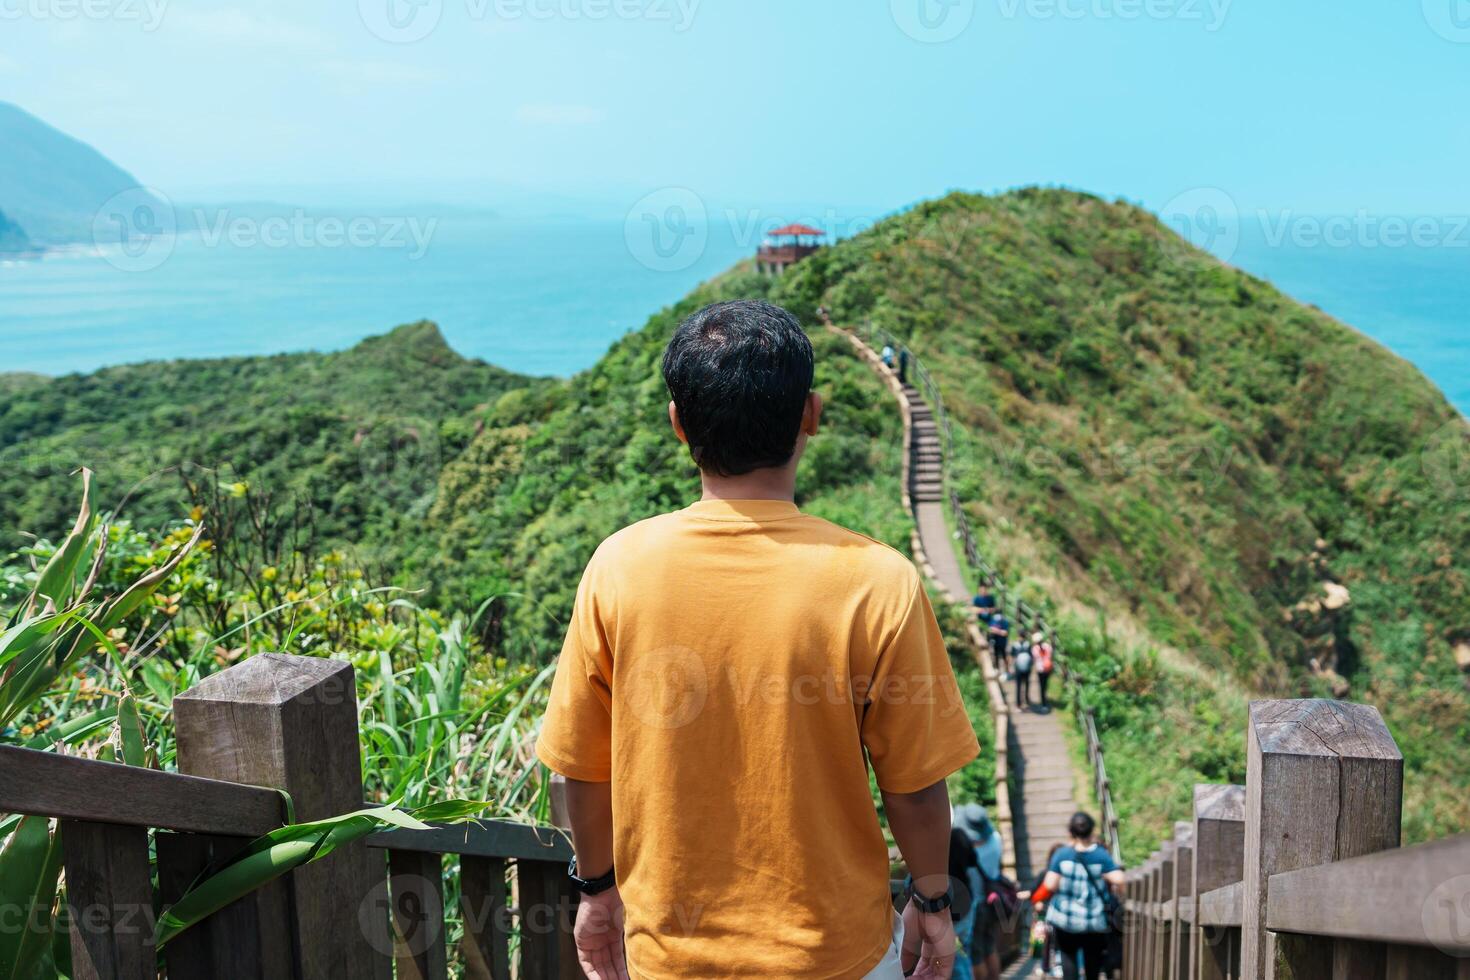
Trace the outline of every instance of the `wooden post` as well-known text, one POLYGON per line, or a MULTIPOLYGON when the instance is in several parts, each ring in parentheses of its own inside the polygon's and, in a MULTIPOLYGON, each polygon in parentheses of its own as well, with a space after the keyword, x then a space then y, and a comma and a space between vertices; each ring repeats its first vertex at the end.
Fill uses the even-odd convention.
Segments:
POLYGON ((503 859, 462 856, 461 861, 461 907, 465 925, 462 955, 467 980, 510 980, 508 940, 510 925, 506 894, 506 865, 503 859))
POLYGON ((1136 980, 1136 962, 1134 958, 1134 939, 1137 929, 1138 915, 1137 911, 1138 891, 1138 869, 1127 871, 1125 891, 1125 905, 1127 912, 1125 919, 1123 980, 1136 980))
POLYGON ((391 906, 394 931, 394 951, 397 980, 446 980, 447 976, 442 856, 436 853, 390 850, 389 857, 391 906))
POLYGON ((157 974, 153 940, 154 912, 147 832, 145 828, 70 820, 59 821, 65 869, 73 980, 154 980, 157 974))
POLYGON ((1332 980, 1334 972, 1333 940, 1271 934, 1266 929, 1269 877, 1276 874, 1396 847, 1400 842, 1403 760, 1376 707, 1320 699, 1252 702, 1247 747, 1242 963, 1242 980, 1332 980))
POLYGON ((1173 887, 1174 900, 1171 906, 1170 925, 1170 952, 1167 976, 1173 980, 1191 980, 1189 948, 1189 937, 1191 926, 1181 915, 1181 906, 1190 903, 1193 897, 1193 854, 1194 846, 1192 822, 1175 822, 1175 841, 1176 846, 1173 887))
MULTIPOLYGON (((1197 784, 1194 790, 1194 829, 1193 872, 1194 896, 1198 896, 1241 880, 1243 871, 1245 787, 1241 785, 1197 784)), ((1231 937, 1222 929, 1202 926, 1197 915, 1192 931, 1193 980, 1234 980, 1237 968, 1231 962, 1231 937)))
MULTIPOLYGON (((283 882, 274 882, 220 910, 171 940, 164 950, 169 980, 210 980, 227 976, 235 980, 274 980, 292 975, 293 947, 287 893, 283 882)), ((207 868, 225 863, 248 844, 248 838, 161 832, 155 834, 160 898, 166 906, 175 903, 207 868)))
MULTIPOLYGON (((322 658, 260 654, 206 678, 174 699, 178 763, 180 772, 285 790, 292 798, 298 823, 362 809, 363 797, 354 674, 349 663, 322 658)), ((331 855, 289 875, 290 913, 300 980, 390 980, 392 942, 390 938, 384 856, 360 842, 340 848, 331 855)), ((263 901, 279 902, 278 894, 262 896, 263 901)))
POLYGON ((1176 863, 1176 846, 1174 841, 1169 840, 1162 843, 1161 850, 1157 905, 1158 915, 1153 958, 1155 964, 1154 973, 1155 980, 1169 980, 1172 975, 1169 968, 1171 921, 1165 907, 1173 901, 1174 870, 1176 863))
POLYGON ((1155 912, 1160 892, 1159 886, 1162 855, 1158 850, 1151 855, 1148 867, 1145 903, 1145 926, 1142 938, 1143 944, 1141 961, 1143 965, 1145 980, 1157 980, 1158 963, 1155 954, 1155 947, 1158 930, 1158 923, 1155 912))
POLYGON ((577 962, 571 927, 575 914, 576 896, 568 881, 565 864, 522 860, 517 863, 518 904, 521 927, 521 977, 550 980, 581 980, 583 975, 577 962))

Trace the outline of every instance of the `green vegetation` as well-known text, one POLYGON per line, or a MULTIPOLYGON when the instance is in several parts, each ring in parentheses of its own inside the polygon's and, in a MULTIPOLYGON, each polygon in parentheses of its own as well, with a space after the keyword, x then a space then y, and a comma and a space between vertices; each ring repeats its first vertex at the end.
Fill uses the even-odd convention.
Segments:
MULTIPOLYGON (((534 815, 545 802, 522 754, 491 747, 521 744, 533 723, 581 569, 598 542, 618 527, 693 499, 697 473, 669 431, 657 359, 677 322, 704 302, 764 295, 814 322, 818 304, 844 324, 878 323, 905 337, 935 374, 957 427, 952 473, 985 549, 1010 581, 1063 630, 1064 645, 1103 731, 1130 857, 1147 852, 1187 810, 1191 782, 1241 780, 1247 698, 1337 693, 1380 706, 1406 754, 1409 839, 1451 832, 1470 819, 1470 707, 1455 651, 1470 660, 1470 438, 1464 422, 1415 370, 1342 325, 1191 249, 1139 209, 1069 192, 1028 190, 993 198, 957 195, 916 208, 808 259, 777 280, 738 266, 620 340, 596 366, 568 381, 524 379, 451 352, 431 323, 410 325, 341 353, 144 364, 55 379, 0 374, 0 545, 17 553, 0 571, 0 593, 18 602, 70 522, 77 465, 99 470, 98 499, 118 511, 101 585, 112 589, 159 563, 201 524, 206 538, 113 640, 124 660, 89 653, 3 734, 7 740, 105 740, 129 691, 155 765, 171 765, 170 694, 237 658, 267 649, 349 658, 358 666, 368 782, 375 801, 465 796, 534 815), (454 706, 417 727, 428 703, 454 706)), ((817 331, 818 383, 830 405, 798 486, 803 508, 906 549, 911 525, 899 506, 899 419, 888 393, 842 339, 817 331)), ((950 614, 940 609, 982 739, 991 738, 982 688, 950 614)), ((957 794, 990 800, 990 755, 955 778, 957 794)))
POLYGON ((1243 772, 1244 702, 1249 695, 1335 694, 1379 705, 1407 756, 1406 835, 1413 839, 1456 831, 1470 819, 1470 701, 1454 652, 1470 643, 1470 439, 1464 420, 1415 369, 1350 329, 1184 243, 1143 210, 1078 193, 1032 189, 994 197, 958 194, 914 209, 805 261, 783 279, 774 297, 806 316, 825 304, 839 323, 875 322, 904 337, 934 373, 956 425, 955 477, 978 533, 1009 581, 1075 624, 1067 645, 1095 680, 1120 806, 1138 838, 1161 839, 1170 821, 1187 813, 1187 778, 1238 779, 1243 772), (1164 770, 1178 786, 1153 785, 1164 770))

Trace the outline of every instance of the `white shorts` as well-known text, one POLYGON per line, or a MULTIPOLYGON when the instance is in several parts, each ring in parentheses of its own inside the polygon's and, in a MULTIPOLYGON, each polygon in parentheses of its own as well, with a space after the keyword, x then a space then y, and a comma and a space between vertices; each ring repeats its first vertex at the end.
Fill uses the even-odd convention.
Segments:
POLYGON ((866 976, 863 980, 903 980, 904 975, 901 964, 901 953, 904 929, 902 917, 895 914, 894 919, 892 941, 888 951, 883 958, 866 976))

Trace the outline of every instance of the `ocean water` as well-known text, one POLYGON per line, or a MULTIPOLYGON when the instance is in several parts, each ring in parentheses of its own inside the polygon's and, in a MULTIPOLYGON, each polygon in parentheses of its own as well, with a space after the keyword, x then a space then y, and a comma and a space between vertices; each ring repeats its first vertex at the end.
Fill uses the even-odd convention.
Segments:
POLYGON ((540 375, 568 375, 593 364, 616 339, 754 249, 727 232, 684 241, 671 236, 662 250, 652 250, 649 238, 622 222, 561 220, 531 221, 455 214, 419 220, 416 231, 380 223, 353 246, 326 224, 294 230, 245 222, 239 237, 209 233, 160 238, 132 255, 120 249, 60 251, 38 260, 0 263, 0 370, 58 374, 141 360, 341 349, 403 323, 433 319, 456 351, 517 371, 540 375))
MULTIPOLYGON (((321 224, 282 230, 247 224, 242 238, 210 232, 156 240, 144 253, 82 251, 59 253, 41 260, 0 264, 0 370, 57 374, 140 360, 340 349, 401 323, 434 319, 454 349, 527 374, 569 375, 590 365, 621 335, 754 250, 760 236, 736 223, 713 222, 709 228, 643 228, 637 222, 509 219, 451 212, 396 231, 381 222, 354 245, 321 224)), ((1305 302, 1315 304, 1415 363, 1465 412, 1470 412, 1470 247, 1329 246, 1277 241, 1261 233, 1241 235, 1230 260, 1305 302)))

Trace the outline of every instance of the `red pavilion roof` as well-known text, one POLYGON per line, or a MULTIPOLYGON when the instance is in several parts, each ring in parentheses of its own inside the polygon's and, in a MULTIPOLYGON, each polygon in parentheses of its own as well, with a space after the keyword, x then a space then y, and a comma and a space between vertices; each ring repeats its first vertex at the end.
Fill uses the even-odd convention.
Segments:
POLYGON ((825 232, 802 224, 791 224, 769 233, 769 237, 823 237, 825 232))

